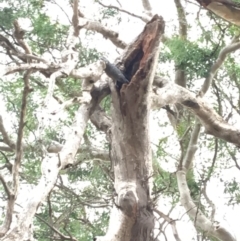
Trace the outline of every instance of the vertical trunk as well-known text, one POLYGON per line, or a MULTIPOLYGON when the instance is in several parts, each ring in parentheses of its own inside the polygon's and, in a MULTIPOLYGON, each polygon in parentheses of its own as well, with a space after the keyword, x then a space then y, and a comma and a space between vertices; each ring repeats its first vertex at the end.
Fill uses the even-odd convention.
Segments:
POLYGON ((112 138, 111 142, 112 146, 111 152, 111 156, 115 179, 115 188, 117 195, 116 202, 116 206, 111 216, 109 228, 107 235, 103 238, 98 238, 95 240, 144 241, 153 240, 154 217, 151 208, 151 185, 152 167, 151 150, 149 136, 149 124, 150 100, 149 95, 151 91, 158 55, 159 44, 161 35, 164 29, 164 23, 161 17, 154 16, 152 20, 148 23, 138 38, 130 45, 123 58, 124 61, 123 72, 130 82, 128 85, 124 84, 120 91, 116 90, 115 86, 111 85, 112 97, 112 119, 113 123, 112 130, 112 138), (113 225, 114 220, 117 224, 113 225))

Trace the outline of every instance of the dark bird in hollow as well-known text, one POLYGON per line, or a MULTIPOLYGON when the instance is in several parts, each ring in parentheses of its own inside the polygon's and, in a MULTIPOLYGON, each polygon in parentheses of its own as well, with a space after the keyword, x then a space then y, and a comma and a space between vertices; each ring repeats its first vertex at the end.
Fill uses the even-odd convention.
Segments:
POLYGON ((104 61, 106 65, 105 72, 115 83, 116 87, 120 90, 123 84, 128 84, 129 82, 129 81, 124 75, 121 71, 121 70, 117 68, 114 64, 112 64, 105 58, 103 57, 100 59, 104 61))

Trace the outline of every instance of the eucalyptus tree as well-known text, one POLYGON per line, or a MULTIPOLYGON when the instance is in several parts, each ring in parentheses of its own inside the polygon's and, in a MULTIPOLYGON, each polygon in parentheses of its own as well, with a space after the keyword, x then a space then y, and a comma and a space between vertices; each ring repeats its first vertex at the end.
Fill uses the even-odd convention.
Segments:
POLYGON ((239 117, 240 89, 238 56, 234 53, 240 48, 238 1, 187 1, 173 0, 171 12, 176 13, 178 25, 166 23, 161 15, 166 9, 165 4, 146 0, 138 1, 139 8, 130 9, 130 4, 118 1, 113 5, 108 5, 103 1, 90 1, 62 3, 55 1, 1 1, 0 26, 1 51, 2 61, 0 130, 1 136, 0 151, 2 195, 2 223, 0 229, 1 240, 85 240, 120 241, 167 240, 237 240, 233 231, 223 225, 216 217, 216 204, 212 201, 207 188, 213 181, 224 182, 224 193, 228 195, 226 205, 238 205, 240 191, 237 177, 240 140, 239 117), (131 34, 132 40, 128 42, 115 30, 124 25, 125 38, 131 34), (183 231, 176 226, 187 216, 193 225, 186 224, 183 231), (135 36, 131 32, 132 21, 143 28, 135 36), (231 168, 234 175, 227 179, 221 174, 231 168), (87 15, 92 7, 95 14, 87 15), (59 18, 67 19, 64 24, 59 18), (159 127, 153 126, 158 120, 159 127), (160 204, 166 201, 166 207, 160 204), (103 52, 104 44, 108 47, 103 52), (190 225, 194 232, 189 232, 190 225), (62 13, 56 18, 57 12, 62 13))

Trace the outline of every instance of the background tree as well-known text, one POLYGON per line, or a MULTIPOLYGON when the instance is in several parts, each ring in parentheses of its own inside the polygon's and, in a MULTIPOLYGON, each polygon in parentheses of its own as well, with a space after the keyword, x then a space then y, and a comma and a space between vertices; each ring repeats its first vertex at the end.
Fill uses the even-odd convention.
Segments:
MULTIPOLYGON (((239 234, 230 227, 226 226, 218 208, 234 207, 235 213, 239 208, 239 149, 240 144, 239 115, 240 94, 238 55, 234 52, 240 48, 239 35, 238 20, 238 1, 183 1, 177 0, 161 3, 144 0, 131 11, 129 3, 117 1, 108 6, 106 1, 87 1, 63 3, 56 1, 1 1, 0 26, 2 75, 0 85, 1 97, 0 131, 1 135, 0 152, 1 209, 2 213, 0 232, 0 240, 119 240, 123 241, 160 240, 237 240, 239 234), (178 20, 165 23, 168 16, 159 17, 168 9, 168 3, 172 12, 178 20), (126 78, 129 83, 121 83, 121 78, 126 78), (109 65, 115 58, 114 65, 109 65)), ((228 222, 235 226, 232 216, 228 222)))

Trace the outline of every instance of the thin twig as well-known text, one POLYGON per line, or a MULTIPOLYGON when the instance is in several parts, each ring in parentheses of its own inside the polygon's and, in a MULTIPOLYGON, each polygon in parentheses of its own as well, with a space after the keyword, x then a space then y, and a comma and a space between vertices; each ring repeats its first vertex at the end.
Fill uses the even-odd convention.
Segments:
POLYGON ((100 5, 106 8, 112 8, 124 13, 125 13, 131 16, 139 19, 146 23, 150 20, 150 18, 142 16, 143 15, 136 14, 124 9, 121 7, 120 7, 113 5, 109 4, 111 5, 107 5, 101 2, 102 1, 97 1, 100 5))

